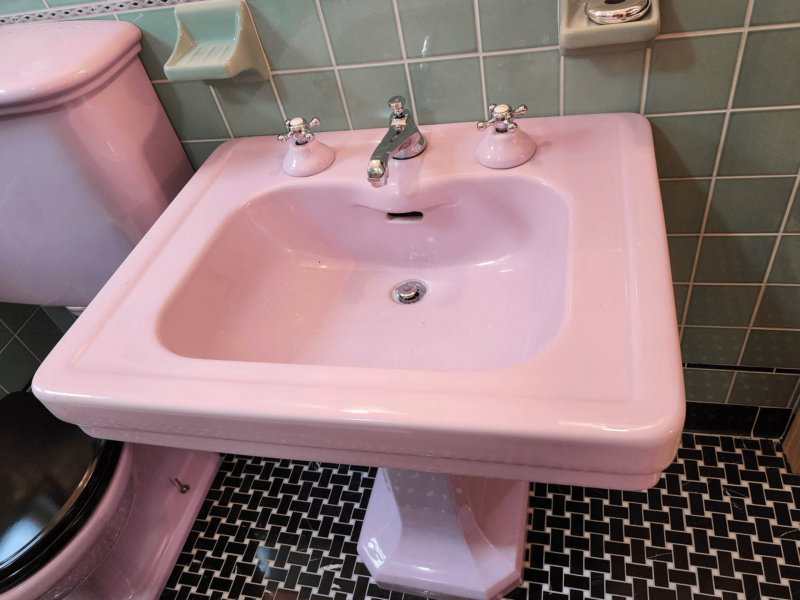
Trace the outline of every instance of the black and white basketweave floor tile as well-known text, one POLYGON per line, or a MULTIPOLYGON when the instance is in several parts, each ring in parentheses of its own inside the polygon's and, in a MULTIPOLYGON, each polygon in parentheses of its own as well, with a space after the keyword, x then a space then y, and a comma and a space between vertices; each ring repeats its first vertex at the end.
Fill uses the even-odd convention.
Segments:
MULTIPOLYGON (((685 434, 678 455, 656 487, 640 493, 578 487, 531 484, 524 583, 506 596, 512 600, 580 600, 594 598, 649 600, 749 600, 770 599, 800 600, 800 476, 791 474, 776 441, 685 434)), ((377 587, 357 555, 356 546, 377 469, 373 468, 226 455, 216 478, 160 600, 329 600, 420 600, 413 596, 387 592, 377 587)))

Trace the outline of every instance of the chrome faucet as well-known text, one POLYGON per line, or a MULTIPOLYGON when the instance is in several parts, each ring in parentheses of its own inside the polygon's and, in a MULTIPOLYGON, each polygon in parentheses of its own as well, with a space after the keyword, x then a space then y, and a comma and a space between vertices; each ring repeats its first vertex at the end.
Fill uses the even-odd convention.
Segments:
POLYGON ((373 187, 383 187, 387 183, 389 167, 389 160, 393 158, 399 160, 408 159, 418 156, 426 148, 426 141, 419 130, 411 113, 404 109, 405 99, 401 96, 394 96, 389 101, 389 105, 393 112, 390 117, 390 128, 372 154, 368 167, 368 179, 373 187))

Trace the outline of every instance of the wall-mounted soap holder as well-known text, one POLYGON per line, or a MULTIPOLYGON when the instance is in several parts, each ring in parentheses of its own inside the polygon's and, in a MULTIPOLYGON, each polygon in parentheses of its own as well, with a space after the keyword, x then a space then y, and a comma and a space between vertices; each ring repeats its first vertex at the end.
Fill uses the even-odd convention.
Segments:
MULTIPOLYGON (((587 56, 605 52, 633 50, 652 46, 660 30, 660 15, 659 0, 649 0, 649 6, 642 16, 627 22, 613 22, 601 24, 592 21, 587 13, 587 0, 559 0, 559 41, 560 53, 565 56, 587 56)), ((610 10, 635 4, 638 0, 588 0, 591 5, 607 5, 610 10)))
POLYGON ((193 2, 176 6, 174 12, 179 32, 178 40, 172 54, 164 67, 167 78, 172 81, 230 79, 235 78, 239 81, 261 81, 269 78, 269 70, 264 52, 248 7, 244 0, 215 0, 204 2, 193 2))

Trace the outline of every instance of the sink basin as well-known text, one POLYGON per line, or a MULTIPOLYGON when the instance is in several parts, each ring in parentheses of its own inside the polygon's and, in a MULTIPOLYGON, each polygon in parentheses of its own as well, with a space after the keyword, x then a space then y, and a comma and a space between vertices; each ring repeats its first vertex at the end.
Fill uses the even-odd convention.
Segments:
POLYGON ((310 181, 305 185, 287 185, 259 194, 232 211, 182 280, 158 320, 157 331, 164 347, 178 355, 196 359, 438 371, 469 371, 499 369, 525 361, 547 347, 561 327, 565 307, 569 215, 563 196, 539 180, 481 177, 481 173, 424 186, 408 199, 420 208, 416 214, 390 214, 372 204, 376 192, 361 181, 310 181), (423 301, 412 305, 398 304, 391 295, 396 284, 412 277, 423 280, 429 290, 423 301))
POLYGON ((651 487, 674 456, 683 422, 684 397, 667 247, 649 123, 638 115, 622 114, 530 119, 519 123, 540 147, 532 160, 512 170, 488 170, 475 161, 475 148, 482 136, 471 123, 421 127, 430 146, 418 158, 391 163, 389 185, 375 190, 366 181, 367 160, 385 131, 369 130, 317 134, 337 154, 333 166, 313 177, 293 178, 282 173, 283 148, 272 138, 236 139, 221 146, 193 178, 42 365, 34 380, 34 391, 53 413, 98 437, 160 445, 508 479, 632 489, 651 487), (418 303, 399 304, 392 292, 404 280, 422 280, 428 291, 418 303))

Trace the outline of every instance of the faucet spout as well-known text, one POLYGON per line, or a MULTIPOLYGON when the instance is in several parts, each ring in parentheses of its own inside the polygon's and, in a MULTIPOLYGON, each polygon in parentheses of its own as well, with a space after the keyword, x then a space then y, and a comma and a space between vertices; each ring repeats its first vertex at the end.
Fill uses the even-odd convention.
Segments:
POLYGON ((373 153, 368 165, 368 181, 376 188, 385 186, 388 181, 390 159, 403 160, 418 156, 426 148, 426 141, 419 130, 411 114, 403 108, 404 100, 400 95, 390 99, 389 104, 393 111, 391 116, 389 129, 373 153))

